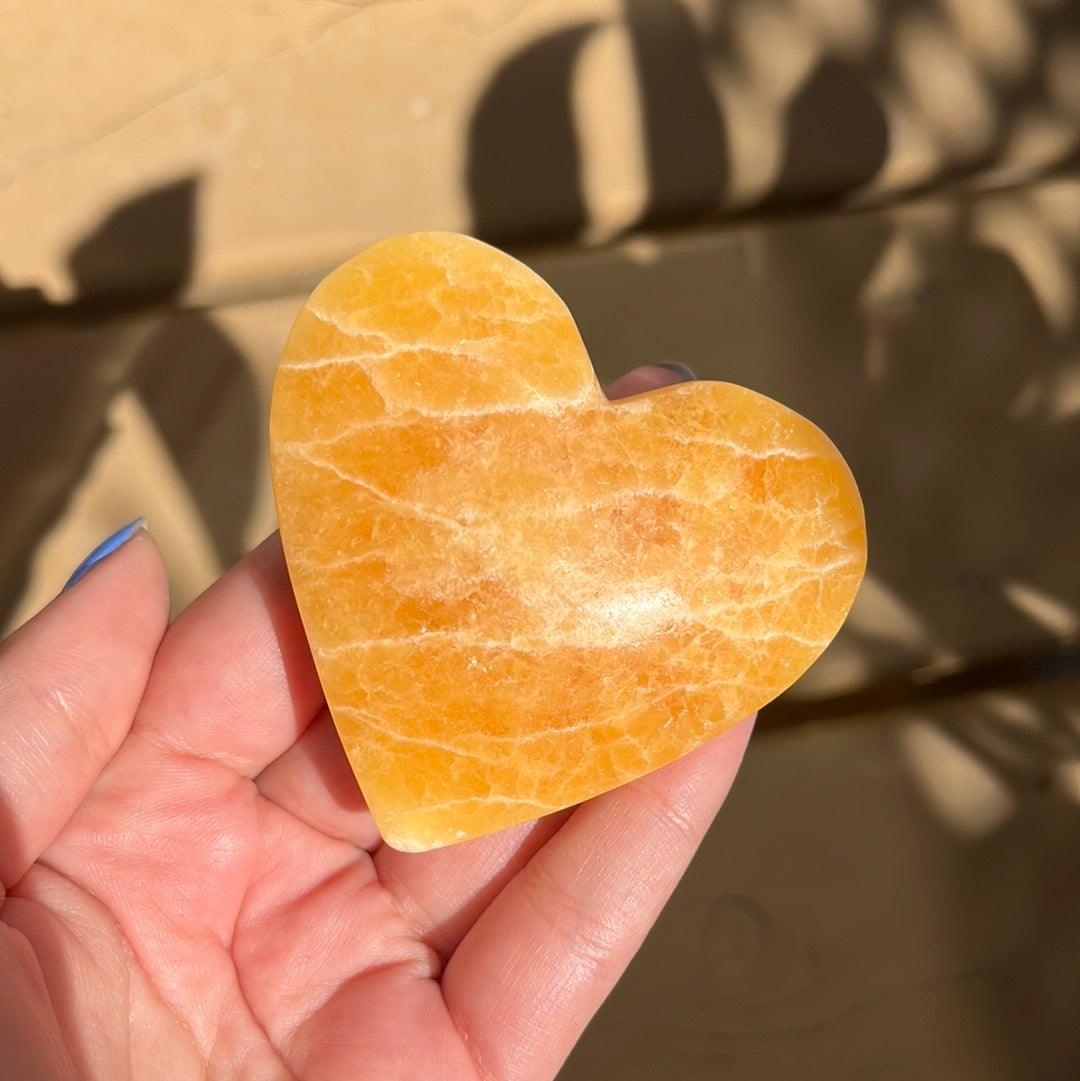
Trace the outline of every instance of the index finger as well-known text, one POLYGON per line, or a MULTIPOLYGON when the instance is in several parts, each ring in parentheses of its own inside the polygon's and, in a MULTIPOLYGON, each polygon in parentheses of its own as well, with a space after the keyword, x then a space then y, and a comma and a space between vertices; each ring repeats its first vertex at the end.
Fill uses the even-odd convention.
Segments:
POLYGON ((0 645, 0 898, 55 839, 126 736, 147 680, 168 616, 167 584, 160 558, 150 537, 140 532, 0 645))

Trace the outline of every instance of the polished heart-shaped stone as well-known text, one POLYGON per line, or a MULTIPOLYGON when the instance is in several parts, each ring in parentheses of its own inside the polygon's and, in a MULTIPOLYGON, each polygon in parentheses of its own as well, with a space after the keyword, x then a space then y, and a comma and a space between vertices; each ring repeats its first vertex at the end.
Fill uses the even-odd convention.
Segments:
POLYGON ((808 421, 750 390, 715 382, 684 383, 613 403, 606 400, 569 312, 553 291, 524 265, 488 246, 457 234, 430 233, 388 239, 340 267, 318 286, 296 319, 277 372, 271 415, 271 464, 282 539, 296 598, 334 723, 383 839, 399 849, 423 850, 487 833, 582 801, 672 761, 764 705, 797 678, 835 635, 852 603, 866 560, 862 504, 850 472, 830 441, 808 421))

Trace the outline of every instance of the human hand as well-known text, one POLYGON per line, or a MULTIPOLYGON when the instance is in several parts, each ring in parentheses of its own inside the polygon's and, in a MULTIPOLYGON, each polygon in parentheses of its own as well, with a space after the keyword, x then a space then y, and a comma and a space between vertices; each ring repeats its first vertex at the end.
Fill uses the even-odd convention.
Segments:
MULTIPOLYGON (((0 646, 0 1043, 0 1078, 264 1078, 524 1081, 552 1077, 650 928, 728 791, 751 729, 748 721, 668 767, 571 810, 494 835, 424 854, 402 854, 381 844, 327 714, 275 536, 230 571, 168 627, 165 571, 151 538, 141 531, 0 646)), ((654 367, 623 377, 610 392, 629 395, 678 378, 654 367)))

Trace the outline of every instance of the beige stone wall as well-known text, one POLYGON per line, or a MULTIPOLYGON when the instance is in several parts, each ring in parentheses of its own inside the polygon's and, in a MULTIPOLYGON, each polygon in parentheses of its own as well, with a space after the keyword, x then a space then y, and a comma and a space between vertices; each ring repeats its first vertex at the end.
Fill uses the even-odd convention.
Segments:
POLYGON ((42 289, 54 302, 103 291, 160 286, 198 302, 229 300, 308 282, 376 236, 430 226, 473 231, 503 242, 601 241, 643 222, 676 223, 833 201, 859 205, 944 181, 985 185, 1024 180, 1070 160, 1080 139, 1080 36, 1072 0, 397 0, 369 3, 340 0, 194 0, 180 7, 135 0, 86 0, 59 13, 53 6, 17 3, 6 28, 0 90, 0 277, 11 286, 42 289), (158 193, 153 216, 184 217, 191 243, 185 252, 164 221, 129 239, 122 258, 71 266, 71 254, 115 214, 158 193))

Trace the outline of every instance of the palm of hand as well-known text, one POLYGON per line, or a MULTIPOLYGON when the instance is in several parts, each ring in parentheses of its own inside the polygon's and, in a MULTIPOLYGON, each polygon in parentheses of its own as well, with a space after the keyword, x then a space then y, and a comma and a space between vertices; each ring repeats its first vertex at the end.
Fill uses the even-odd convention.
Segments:
POLYGON ((381 846, 325 711, 275 537, 226 575, 168 629, 165 575, 153 542, 142 533, 0 646, 0 972, 0 1078, 188 1078, 538 1079, 552 1077, 658 914, 729 788, 750 731, 746 723, 661 771, 562 815, 444 850, 413 856, 381 846))
POLYGON ((3 881, 8 887, 0 939, 8 985, 0 1011, 2 1076, 96 1077, 511 1078, 550 1077, 648 929, 727 789, 745 741, 745 726, 675 765, 569 813, 450 849, 410 856, 380 845, 322 705, 276 542, 270 541, 222 580, 164 634, 164 581, 152 541, 140 535, 5 645, 0 664, 8 737, 33 709, 37 726, 19 737, 39 775, 6 773, 3 881), (37 685, 19 677, 38 651, 37 685))

